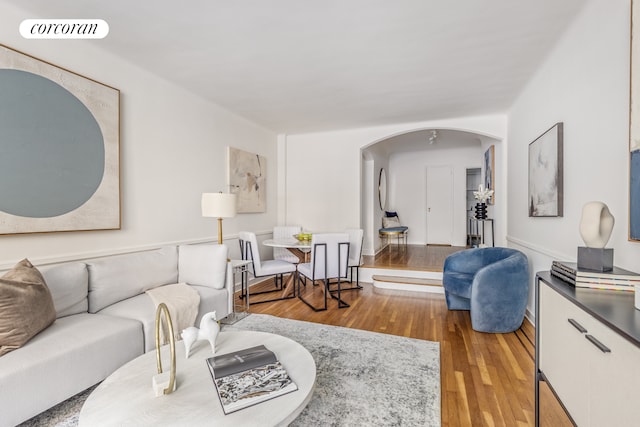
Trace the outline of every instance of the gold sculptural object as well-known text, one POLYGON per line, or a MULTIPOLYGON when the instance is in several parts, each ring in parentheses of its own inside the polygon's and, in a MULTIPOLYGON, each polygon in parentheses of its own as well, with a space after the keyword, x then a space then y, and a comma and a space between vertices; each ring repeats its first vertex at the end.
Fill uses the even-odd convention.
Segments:
POLYGON ((170 314, 166 304, 160 303, 157 308, 155 322, 155 334, 156 350, 158 374, 163 373, 160 349, 160 316, 162 312, 164 312, 168 328, 171 363, 170 378, 168 387, 164 389, 163 394, 169 394, 173 392, 175 383, 176 373, 175 339, 174 334, 173 326, 170 314))

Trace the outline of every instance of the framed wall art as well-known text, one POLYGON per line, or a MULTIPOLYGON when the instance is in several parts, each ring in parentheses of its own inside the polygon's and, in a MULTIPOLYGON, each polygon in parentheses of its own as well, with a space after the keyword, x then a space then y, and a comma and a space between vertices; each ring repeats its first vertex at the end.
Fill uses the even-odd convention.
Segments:
POLYGON ((528 199, 530 217, 563 217, 563 123, 559 122, 529 144, 528 177, 529 182, 528 199))
POLYGON ((119 114, 119 90, 4 46, 0 44, 0 131, 2 142, 0 146, 0 234, 113 229, 120 229, 119 114))
POLYGON ((228 147, 228 183, 232 193, 237 194, 237 213, 257 213, 266 211, 266 158, 262 156, 231 147, 228 147))
POLYGON ((631 46, 630 95, 630 127, 629 132, 630 136, 629 147, 629 227, 628 236, 630 241, 640 241, 640 29, 638 23, 640 23, 640 8, 637 2, 633 0, 632 5, 631 46))
POLYGON ((488 190, 494 190, 494 192, 490 198, 486 202, 492 206, 495 202, 495 146, 491 145, 484 153, 484 167, 485 173, 484 188, 488 190))

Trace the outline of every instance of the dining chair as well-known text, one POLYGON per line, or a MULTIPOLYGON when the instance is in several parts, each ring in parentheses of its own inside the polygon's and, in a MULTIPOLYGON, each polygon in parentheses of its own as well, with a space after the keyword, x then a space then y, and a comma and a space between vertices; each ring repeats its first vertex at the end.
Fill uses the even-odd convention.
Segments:
POLYGON ((256 278, 275 276, 274 281, 275 289, 271 289, 264 291, 252 292, 251 296, 279 291, 286 291, 283 278, 284 274, 292 274, 287 282, 293 285, 293 295, 282 295, 282 297, 265 300, 252 301, 249 303, 254 304, 277 301, 295 297, 295 279, 296 265, 282 260, 270 260, 262 261, 260 255, 256 235, 252 232, 238 232, 241 256, 243 260, 248 260, 252 261, 252 275, 256 278))
POLYGON ((344 288, 341 290, 363 289, 359 282, 359 269, 362 264, 363 229, 347 229, 346 232, 349 236, 349 244, 350 242, 348 268, 349 266, 349 282, 353 283, 354 272, 355 270, 355 285, 349 288, 344 288))
POLYGON ((341 299, 342 285, 343 279, 347 278, 350 242, 348 233, 321 233, 319 234, 313 234, 311 242, 311 258, 309 263, 304 263, 298 264, 298 298, 315 311, 323 311, 327 309, 327 294, 338 301, 338 308, 343 308, 351 306, 341 299), (300 289, 301 284, 306 286, 308 279, 313 283, 318 281, 322 282, 322 288, 324 299, 324 305, 319 307, 313 305, 302 296, 300 289), (333 290, 329 287, 329 279, 336 279, 337 289, 333 290))
MULTIPOLYGON (((293 239, 295 234, 301 233, 301 226, 275 226, 273 229, 273 238, 277 240, 280 239, 293 239)), ((299 258, 295 255, 285 248, 281 248, 273 247, 273 256, 275 260, 281 260, 296 264, 299 262, 299 258)))

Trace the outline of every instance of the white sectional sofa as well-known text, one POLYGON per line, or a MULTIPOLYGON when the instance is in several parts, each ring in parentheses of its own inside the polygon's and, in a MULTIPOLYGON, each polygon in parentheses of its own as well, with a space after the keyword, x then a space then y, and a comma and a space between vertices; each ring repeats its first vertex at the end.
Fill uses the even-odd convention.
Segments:
POLYGON ((204 313, 215 311, 219 320, 232 312, 233 277, 227 259, 228 250, 225 245, 181 245, 78 262, 69 262, 39 268, 52 294, 56 311, 56 321, 20 348, 0 357, 0 427, 13 426, 28 419, 101 381, 125 363, 148 351, 155 350, 155 306, 145 290, 169 284, 188 283, 201 295, 196 327, 204 313))

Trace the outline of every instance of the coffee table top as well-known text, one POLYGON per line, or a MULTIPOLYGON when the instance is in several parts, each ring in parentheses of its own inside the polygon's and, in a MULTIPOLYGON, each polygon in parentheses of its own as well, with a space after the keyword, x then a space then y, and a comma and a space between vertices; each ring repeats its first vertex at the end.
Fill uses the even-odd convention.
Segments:
MULTIPOLYGON (((216 342, 216 355, 227 353, 262 344, 274 352, 297 386, 298 390, 226 415, 223 411, 205 359, 212 356, 208 341, 200 341, 194 344, 190 358, 186 359, 182 340, 176 343, 177 375, 177 389, 169 395, 156 397, 152 388, 152 378, 157 372, 155 351, 144 354, 121 367, 100 384, 87 399, 80 413, 79 426, 148 425, 158 426, 162 425, 255 426, 287 425, 297 417, 311 399, 315 385, 316 367, 312 356, 304 347, 292 340, 275 334, 251 331, 220 332, 216 342)), ((169 347, 165 345, 162 349, 163 369, 167 371, 170 365, 169 347)))

